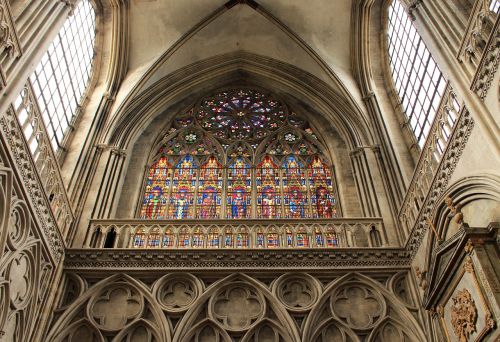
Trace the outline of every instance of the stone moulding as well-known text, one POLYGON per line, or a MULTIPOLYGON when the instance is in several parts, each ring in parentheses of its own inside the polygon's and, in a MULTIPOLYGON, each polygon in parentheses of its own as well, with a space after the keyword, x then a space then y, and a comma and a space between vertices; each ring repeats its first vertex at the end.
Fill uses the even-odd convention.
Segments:
POLYGON ((407 242, 407 247, 412 257, 414 257, 418 250, 428 227, 427 220, 432 214, 436 207, 436 203, 445 191, 468 140, 474 126, 474 121, 467 108, 463 108, 460 117, 457 122, 436 172, 430 188, 416 219, 407 242))
POLYGON ((120 249, 66 249, 65 270, 78 270, 78 272, 92 271, 96 269, 145 270, 149 271, 153 269, 162 270, 199 270, 203 269, 218 270, 236 269, 241 270, 267 270, 306 269, 329 270, 333 268, 337 269, 382 268, 407 269, 410 265, 410 254, 404 248, 387 248, 383 249, 361 248, 339 248, 335 249, 309 249, 297 250, 285 249, 265 250, 259 249, 237 250, 187 250, 183 249, 171 250, 142 250, 120 249))

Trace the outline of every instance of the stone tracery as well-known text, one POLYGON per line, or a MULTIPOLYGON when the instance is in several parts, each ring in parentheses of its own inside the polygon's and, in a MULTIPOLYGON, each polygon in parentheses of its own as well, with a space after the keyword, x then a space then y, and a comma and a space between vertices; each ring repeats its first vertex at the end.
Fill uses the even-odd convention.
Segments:
POLYGON ((153 162, 146 177, 145 189, 139 217, 148 219, 223 218, 304 218, 308 217, 331 218, 338 216, 332 171, 325 148, 313 130, 305 120, 289 110, 282 102, 265 93, 249 89, 231 89, 206 97, 184 116, 177 118, 153 155, 153 162))

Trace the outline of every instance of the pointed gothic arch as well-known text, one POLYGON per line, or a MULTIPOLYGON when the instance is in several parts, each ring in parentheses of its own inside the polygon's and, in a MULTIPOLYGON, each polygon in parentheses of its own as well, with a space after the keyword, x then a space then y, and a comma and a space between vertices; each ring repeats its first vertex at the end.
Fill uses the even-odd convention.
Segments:
POLYGON ((138 206, 139 217, 147 219, 178 219, 262 218, 267 219, 282 218, 332 218, 338 215, 337 206, 336 183, 328 150, 321 142, 321 136, 304 117, 289 110, 283 101, 271 93, 250 88, 224 88, 205 96, 192 107, 177 117, 162 131, 165 136, 158 136, 150 155, 150 166, 144 177, 143 195, 138 206))

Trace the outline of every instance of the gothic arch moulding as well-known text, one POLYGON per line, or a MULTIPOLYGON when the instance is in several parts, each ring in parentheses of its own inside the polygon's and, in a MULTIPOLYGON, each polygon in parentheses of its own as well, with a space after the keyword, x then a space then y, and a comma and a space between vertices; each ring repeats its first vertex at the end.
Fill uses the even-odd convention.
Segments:
POLYGON ((388 340, 384 337, 403 337, 405 341, 427 341, 421 328, 405 305, 396 297, 374 280, 357 273, 350 273, 330 283, 326 288, 317 303, 308 316, 303 326, 302 341, 330 341, 337 339, 358 341, 358 336, 362 336, 370 341, 388 340), (400 321, 405 322, 404 326, 400 321))
POLYGON ((150 293, 143 283, 124 274, 115 274, 90 287, 87 291, 73 302, 53 325, 46 340, 55 341, 81 341, 81 337, 94 338, 99 341, 104 341, 104 336, 113 337, 113 341, 130 340, 137 338, 160 341, 165 342, 171 342, 170 327, 157 301, 150 293))
MULTIPOLYGON (((441 239, 445 240, 449 238, 458 231, 463 223, 467 224, 472 227, 486 227, 492 222, 496 222, 500 221, 500 213, 499 209, 500 197, 500 177, 495 174, 480 174, 475 176, 465 177, 458 180, 450 186, 437 202, 439 203, 433 216, 433 223, 441 239)), ((430 239, 430 243, 434 243, 435 239, 430 239)))
POLYGON ((244 341, 264 340, 264 337, 273 342, 278 337, 285 341, 300 341, 299 333, 293 320, 281 304, 265 285, 243 274, 235 273, 211 285, 191 306, 177 326, 174 338, 175 341, 184 341, 191 336, 199 336, 207 325, 212 327, 212 334, 217 334, 224 342, 230 335, 242 337, 244 341), (204 318, 206 324, 195 324, 204 318))

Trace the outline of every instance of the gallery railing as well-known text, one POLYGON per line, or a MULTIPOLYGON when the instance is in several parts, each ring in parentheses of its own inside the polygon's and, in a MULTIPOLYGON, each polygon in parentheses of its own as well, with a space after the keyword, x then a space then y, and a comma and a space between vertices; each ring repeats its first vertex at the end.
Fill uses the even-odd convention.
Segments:
POLYGON ((406 238, 408 237, 416 222, 418 216, 430 189, 434 181, 438 168, 457 122, 464 109, 450 85, 448 84, 446 88, 432 126, 431 127, 425 144, 422 151, 407 192, 399 213, 399 219, 406 238))
POLYGON ((48 198, 52 212, 62 235, 67 238, 74 217, 61 174, 56 154, 55 154, 45 127, 42 115, 39 107, 30 81, 28 80, 17 99, 9 108, 8 113, 17 118, 18 130, 23 132, 24 138, 36 168, 45 192, 48 198))
POLYGON ((472 75, 471 89, 475 91, 483 100, 491 84, 494 75, 499 63, 500 35, 500 22, 499 18, 500 2, 497 0, 476 0, 471 12, 457 57, 459 61, 463 62, 472 75))
POLYGON ((317 219, 295 220, 288 219, 262 220, 145 220, 138 219, 124 220, 92 220, 86 239, 85 247, 96 248, 212 248, 325 248, 352 247, 388 247, 388 241, 382 218, 341 218, 339 219, 317 219))

